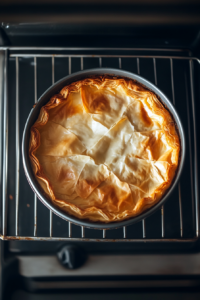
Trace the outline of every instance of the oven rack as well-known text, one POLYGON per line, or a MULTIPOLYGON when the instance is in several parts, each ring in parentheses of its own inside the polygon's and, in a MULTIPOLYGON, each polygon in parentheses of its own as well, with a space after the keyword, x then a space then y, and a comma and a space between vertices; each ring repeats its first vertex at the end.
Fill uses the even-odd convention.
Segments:
MULTIPOLYGON (((198 58, 183 55, 173 50, 174 55, 162 55, 162 49, 141 49, 71 48, 5 47, 0 49, 0 115, 3 121, 0 125, 1 154, 0 167, 0 179, 2 192, 0 205, 1 209, 1 230, 0 239, 5 240, 24 240, 65 241, 93 241, 110 242, 114 241, 125 242, 193 242, 197 240, 199 236, 199 206, 198 187, 196 130, 195 109, 194 70, 194 65, 199 67, 200 61, 198 58), (189 172, 188 184, 191 190, 190 197, 186 197, 182 192, 184 184, 180 180, 177 186, 176 200, 178 204, 178 210, 176 216, 179 223, 179 232, 170 236, 165 234, 165 229, 168 225, 165 220, 167 215, 165 209, 165 204, 160 211, 160 236, 149 238, 146 229, 146 220, 142 220, 141 229, 142 227, 141 236, 136 238, 129 237, 127 233, 128 227, 124 226, 117 238, 111 236, 107 237, 107 230, 101 230, 101 236, 99 236, 99 230, 95 230, 98 234, 93 233, 92 237, 88 237, 86 233, 87 228, 83 226, 79 226, 80 236, 74 235, 72 230, 73 224, 68 221, 65 234, 61 236, 53 234, 53 224, 54 214, 48 210, 49 220, 43 220, 48 223, 48 233, 44 236, 38 235, 38 200, 35 194, 30 190, 29 194, 32 210, 32 220, 33 226, 31 226, 32 233, 28 235, 22 233, 24 227, 22 226, 23 214, 21 214, 21 201, 24 197, 22 187, 20 191, 20 181, 23 180, 21 173, 21 135, 23 128, 20 124, 20 118, 23 114, 25 119, 29 116, 24 114, 20 102, 21 87, 20 82, 21 75, 20 66, 27 59, 33 74, 31 75, 29 80, 34 80, 33 84, 34 102, 37 103, 38 95, 39 73, 39 65, 42 59, 46 59, 51 60, 51 84, 55 83, 55 73, 57 66, 57 60, 61 61, 63 58, 67 62, 66 75, 73 73, 73 62, 79 60, 79 70, 85 69, 85 61, 95 59, 95 63, 98 61, 99 68, 103 66, 104 59, 115 59, 116 68, 123 69, 125 59, 135 64, 137 73, 141 75, 141 70, 140 63, 146 59, 152 64, 153 74, 153 83, 157 86, 159 81, 157 67, 161 61, 169 64, 169 78, 171 89, 171 95, 172 103, 176 106, 177 102, 175 98, 174 65, 178 60, 184 63, 185 77, 184 87, 186 95, 185 103, 187 112, 187 120, 182 120, 187 130, 186 139, 186 159, 190 169, 189 172), (191 205, 192 217, 189 221, 183 213, 183 207, 191 205), (15 91, 12 96, 10 81, 10 76, 15 76, 15 91), (189 234, 184 235, 184 230, 190 221, 190 230, 189 234), (13 185, 14 195, 10 195, 9 185, 13 185), (150 55, 144 54, 138 54, 138 51, 150 51, 150 55), (12 127, 8 125, 14 120, 10 120, 11 115, 15 120, 12 127), (9 144, 10 139, 15 141, 12 148, 9 144), (151 55, 157 51, 161 51, 161 55, 151 55), (15 161, 15 166, 9 163, 10 159, 15 161), (14 182, 11 184, 12 179, 10 174, 14 175, 14 182), (9 137, 12 130, 13 138, 9 137), (124 55, 124 51, 129 52, 124 55)), ((31 224, 29 219, 27 226, 31 224)), ((24 181, 24 185, 29 184, 24 181)))

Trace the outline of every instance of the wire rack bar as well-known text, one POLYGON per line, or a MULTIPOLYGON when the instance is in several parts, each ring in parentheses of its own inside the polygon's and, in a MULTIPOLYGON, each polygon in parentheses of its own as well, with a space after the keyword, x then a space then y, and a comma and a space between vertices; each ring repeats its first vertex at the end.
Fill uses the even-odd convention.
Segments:
MULTIPOLYGON (((0 186, 3 187, 1 186, 2 182, 2 170, 3 160, 2 162, 3 154, 3 142, 2 144, 3 136, 3 101, 0 101, 0 142, 1 140, 0 145, 0 184, 1 182, 0 186)), ((0 96, 2 100, 4 99, 3 90, 3 84, 4 68, 4 51, 0 51, 0 96)))
POLYGON ((143 219, 142 222, 142 231, 143 239, 146 238, 146 228, 145 219, 143 219))
POLYGON ((122 67, 122 64, 121 57, 119 59, 119 69, 123 68, 122 67))
MULTIPOLYGON (((52 85, 55 81, 55 57, 68 57, 68 73, 72 74, 72 57, 80 57, 80 69, 84 70, 84 57, 95 57, 99 58, 99 67, 102 67, 102 59, 105 57, 114 57, 118 58, 118 66, 120 70, 122 67, 123 57, 136 58, 138 75, 140 72, 140 58, 153 58, 154 78, 156 86, 157 84, 156 58, 165 58, 170 60, 171 76, 171 82, 173 102, 175 105, 175 96, 173 70, 173 59, 182 59, 189 60, 191 93, 192 101, 192 110, 193 116, 195 111, 194 104, 193 70, 193 60, 200 62, 200 60, 194 57, 172 56, 122 55, 96 55, 52 54, 10 54, 10 57, 15 57, 16 65, 16 188, 16 236, 6 236, 7 218, 7 168, 8 146, 8 114, 7 91, 7 67, 8 51, 6 50, 4 70, 4 111, 3 154, 3 198, 2 215, 3 219, 2 235, 0 235, 0 239, 9 240, 33 240, 38 241, 42 240, 49 241, 86 241, 97 242, 95 241, 110 242, 114 241, 123 242, 173 242, 192 242, 196 241, 199 234, 199 213, 197 177, 197 165, 194 166, 194 172, 195 183, 191 175, 191 179, 192 187, 195 186, 195 196, 192 188, 193 202, 195 197, 196 221, 196 237, 187 239, 183 239, 183 219, 182 212, 181 189, 180 183, 178 186, 179 196, 180 226, 180 234, 181 238, 174 238, 172 239, 164 238, 165 234, 164 221, 164 207, 161 208, 161 238, 151 239, 146 238, 146 227, 145 220, 142 220, 142 238, 136 239, 127 239, 127 229, 125 225, 123 228, 122 238, 117 239, 106 239, 106 230, 102 230, 102 239, 91 239, 85 238, 85 227, 81 225, 81 238, 73 238, 72 229, 72 223, 68 221, 68 237, 60 238, 53 237, 53 214, 50 210, 49 227, 49 237, 37 237, 37 199, 35 194, 34 198, 34 237, 27 237, 19 236, 18 227, 19 197, 19 172, 17 176, 19 161, 18 157, 19 153, 19 102, 19 57, 34 57, 34 86, 35 104, 37 101, 37 57, 51 57, 52 61, 52 85)), ((193 118, 194 126, 194 161, 197 161, 195 119, 193 118)), ((188 125, 190 149, 190 162, 192 162, 191 142, 189 118, 189 109, 188 111, 188 125)), ((193 174, 193 170, 191 165, 190 173, 193 174)), ((189 108, 189 101, 187 98, 187 104, 189 108)), ((34 50, 32 47, 28 50, 34 50)))
POLYGON ((189 62, 190 77, 191 93, 192 105, 193 121, 194 139, 194 159, 195 163, 194 163, 195 181, 195 196, 196 220, 196 236, 199 237, 199 202, 198 182, 198 162, 197 151, 196 132, 196 124, 195 109, 194 92, 194 88, 193 69, 193 62, 191 59, 189 62))
POLYGON ((19 213, 19 167, 20 157, 20 153, 19 130, 19 60, 17 56, 16 59, 16 126, 16 163, 15 182, 15 198, 16 203, 15 212, 15 227, 16 231, 15 233, 17 237, 19 234, 19 228, 18 224, 19 218, 18 219, 19 213))
MULTIPOLYGON (((37 102, 37 59, 38 58, 34 57, 34 101, 36 105, 37 102)), ((37 236, 37 197, 35 193, 34 196, 34 236, 37 236)))
MULTIPOLYGON (((161 235, 163 239, 164 237, 165 232, 164 225, 164 206, 162 206, 161 209, 161 235)), ((153 62, 154 74, 155 85, 157 86, 157 77, 156 64, 156 60, 157 59, 153 58, 153 62)))
POLYGON ((193 170, 193 166, 192 157, 193 157, 192 153, 192 149, 191 144, 192 146, 191 133, 190 119, 189 106, 189 92, 188 88, 187 77, 185 73, 185 82, 186 94, 186 98, 187 116, 187 120, 188 134, 189 144, 188 142, 189 150, 189 154, 190 168, 190 172, 191 188, 191 192, 192 206, 192 210, 194 216, 194 207, 195 206, 194 201, 194 187, 193 170))
POLYGON ((83 226, 81 226, 81 237, 84 238, 85 236, 85 227, 83 226))
POLYGON ((3 236, 5 236, 7 232, 7 185, 8 165, 8 89, 7 74, 8 54, 8 50, 5 50, 4 67, 4 97, 3 101, 4 101, 3 117, 4 121, 3 132, 3 164, 2 193, 2 230, 3 236))
POLYGON ((125 239, 127 235, 127 227, 125 226, 123 226, 123 238, 125 239))
MULTIPOLYGON (((133 51, 131 50, 140 51, 159 51, 166 52, 166 49, 160 48, 125 48, 99 47, 21 47, 11 46, 9 47, 0 47, 0 49, 7 50, 15 51, 24 50, 31 50, 48 51, 52 51, 50 50, 57 51, 61 51, 68 50, 72 51, 83 50, 94 50, 98 51, 100 50, 125 51, 133 51)), ((185 52, 185 50, 181 49, 167 49, 167 52, 185 52)))
POLYGON ((185 239, 176 238, 172 239, 165 239, 167 238, 161 239, 105 239, 107 238, 100 239, 76 238, 72 238, 52 237, 33 237, 17 236, 19 237, 13 236, 6 236, 0 235, 0 239, 3 240, 8 240, 35 241, 81 241, 79 240, 86 242, 126 242, 145 243, 155 243, 159 242, 164 243, 190 243, 198 240, 197 238, 185 239))
MULTIPOLYGON (((143 238, 146 238, 146 232, 145 219, 143 219, 142 222, 142 232, 143 238)), ((138 56, 137 58, 137 72, 139 76, 140 74, 140 60, 138 56)))
MULTIPOLYGON (((180 180, 178 184, 179 198, 179 208, 180 224, 180 235, 182 238, 183 234, 183 223, 182 206, 181 191, 180 180)), ((175 107, 175 98, 174 81, 173 64, 173 60, 174 59, 170 58, 170 66, 171 76, 171 80, 172 94, 173 104, 175 107)))
POLYGON ((102 65, 102 59, 103 58, 99 57, 99 66, 101 69, 102 65))
POLYGON ((69 76, 71 73, 71 57, 69 57, 68 60, 68 65, 69 71, 68 69, 69 76))
POLYGON ((84 68, 83 57, 81 57, 81 70, 85 69, 84 68))
MULTIPOLYGON (((92 54, 94 55, 88 54, 80 54, 82 55, 76 54, 37 54, 31 53, 29 54, 10 54, 10 57, 94 57, 101 58, 105 57, 107 58, 114 57, 119 58, 119 55, 106 55, 100 54, 102 55, 98 55, 92 54)), ((146 55, 120 55, 121 58, 148 58, 167 59, 176 59, 195 60, 199 62, 200 64, 200 59, 196 58, 196 57, 178 56, 164 56, 146 55)))
POLYGON ((71 238, 72 237, 72 233, 71 222, 68 222, 68 237, 71 238))
MULTIPOLYGON (((53 214, 51 210, 50 209, 50 213, 49 222, 50 223, 49 226, 50 231, 49 234, 51 238, 53 234, 53 214)), ((52 84, 54 84, 55 80, 55 60, 53 55, 52 57, 52 84)))

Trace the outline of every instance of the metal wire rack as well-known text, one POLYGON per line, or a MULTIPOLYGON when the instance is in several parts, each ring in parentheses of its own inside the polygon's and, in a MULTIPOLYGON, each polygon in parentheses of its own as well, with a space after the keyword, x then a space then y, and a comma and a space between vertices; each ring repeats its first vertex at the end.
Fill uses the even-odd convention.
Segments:
POLYGON ((155 242, 195 242, 199 236, 199 205, 197 177, 197 156, 195 106, 194 68, 199 67, 200 61, 196 57, 184 56, 181 52, 177 54, 174 49, 175 55, 162 55, 162 48, 157 50, 161 55, 137 54, 141 51, 150 51, 154 54, 155 49, 131 49, 81 48, 31 48, 9 47, 0 49, 0 114, 2 122, 0 124, 1 155, 0 166, 0 178, 2 193, 0 206, 2 211, 1 218, 1 233, 0 238, 4 240, 19 240, 86 241, 155 242), (21 138, 24 124, 31 108, 37 101, 39 94, 61 77, 76 71, 99 66, 105 66, 128 70, 137 73, 151 81, 166 92, 179 113, 185 129, 187 152, 185 165, 182 176, 174 193, 164 207, 149 220, 144 220, 135 227, 123 227, 123 229, 110 230, 111 234, 106 230, 90 230, 82 226, 73 231, 73 224, 56 219, 57 224, 61 222, 59 229, 54 230, 54 219, 59 217, 54 216, 52 212, 41 206, 36 196, 29 187, 24 176, 21 163, 21 138), (158 226, 160 222, 158 233, 152 234, 158 226), (141 233, 135 234, 140 225, 141 233), (32 204, 24 205, 27 200, 32 204), (156 219, 156 225, 152 225, 156 219), (40 223, 38 218, 40 213, 40 223))

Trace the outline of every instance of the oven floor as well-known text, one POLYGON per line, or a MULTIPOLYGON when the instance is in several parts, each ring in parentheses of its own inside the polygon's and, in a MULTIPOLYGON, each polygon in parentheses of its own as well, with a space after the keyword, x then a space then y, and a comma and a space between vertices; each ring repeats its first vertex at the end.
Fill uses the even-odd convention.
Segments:
POLYGON ((119 292, 111 292, 113 291, 105 292, 100 291, 92 292, 87 292, 71 293, 71 292, 55 294, 49 293, 34 294, 26 292, 22 290, 16 290, 10 299, 15 300, 52 300, 56 298, 58 300, 87 300, 94 300, 92 299, 98 300, 102 299, 107 300, 105 299, 114 300, 121 300, 124 295, 127 300, 131 299, 138 300, 148 300, 152 299, 157 300, 169 300, 167 299, 174 300, 200 300, 200 292, 164 292, 166 291, 160 292, 148 292, 144 293, 138 292, 127 292, 123 291, 119 292))

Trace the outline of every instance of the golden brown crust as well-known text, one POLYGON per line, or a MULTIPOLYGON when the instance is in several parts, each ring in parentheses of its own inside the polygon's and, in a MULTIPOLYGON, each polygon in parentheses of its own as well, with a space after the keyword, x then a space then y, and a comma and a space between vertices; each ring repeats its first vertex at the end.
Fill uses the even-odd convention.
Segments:
POLYGON ((180 149, 180 143, 175 124, 170 114, 164 107, 155 94, 133 80, 105 75, 85 79, 71 84, 63 88, 58 95, 53 96, 47 104, 42 107, 38 118, 31 129, 29 149, 29 155, 35 176, 46 195, 58 206, 68 213, 80 218, 84 218, 94 221, 110 222, 123 220, 138 215, 158 202, 163 196, 171 184, 178 166, 180 149))

